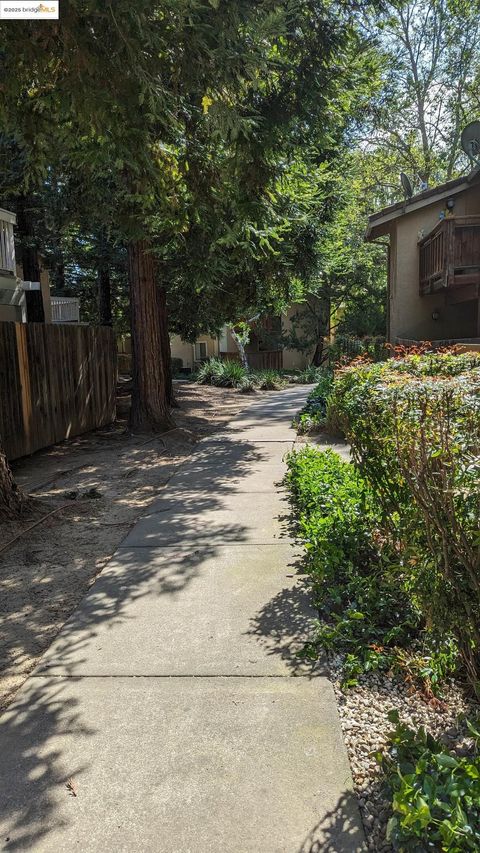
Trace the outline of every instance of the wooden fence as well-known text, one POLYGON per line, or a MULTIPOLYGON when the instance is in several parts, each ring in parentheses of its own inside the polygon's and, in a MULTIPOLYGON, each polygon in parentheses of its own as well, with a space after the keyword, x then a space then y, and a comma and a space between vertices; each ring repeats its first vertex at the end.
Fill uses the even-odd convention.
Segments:
MULTIPOLYGON (((249 367, 254 370, 264 370, 268 369, 275 370, 282 370, 283 366, 283 350, 272 350, 268 351, 247 352, 247 356, 249 367)), ((218 355, 224 360, 241 361, 239 353, 226 352, 222 352, 218 355)))
POLYGON ((0 327, 0 439, 8 459, 13 459, 26 455, 65 439, 112 422, 115 416, 116 350, 113 330, 104 327, 40 324, 24 324, 1 322, 0 327))

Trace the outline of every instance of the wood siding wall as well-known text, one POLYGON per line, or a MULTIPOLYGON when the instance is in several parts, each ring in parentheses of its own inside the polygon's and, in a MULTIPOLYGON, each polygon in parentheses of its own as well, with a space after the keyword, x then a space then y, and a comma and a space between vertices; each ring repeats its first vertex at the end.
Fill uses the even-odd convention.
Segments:
MULTIPOLYGON (((283 369, 283 350, 273 350, 269 351, 247 352, 248 363, 250 368, 256 370, 262 370, 266 369, 279 370, 283 369)), ((220 358, 224 360, 241 361, 239 353, 235 352, 219 352, 220 358)))
POLYGON ((4 322, 0 324, 0 438, 7 457, 12 460, 76 435, 106 425, 115 419, 116 350, 113 329, 102 327, 38 324, 24 324, 4 322))

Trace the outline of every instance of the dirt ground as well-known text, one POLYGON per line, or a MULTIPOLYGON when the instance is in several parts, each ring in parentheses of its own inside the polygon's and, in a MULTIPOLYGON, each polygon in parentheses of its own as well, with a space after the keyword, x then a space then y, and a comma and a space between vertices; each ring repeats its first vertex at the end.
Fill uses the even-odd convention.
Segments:
POLYGON ((39 503, 34 515, 16 524, 0 524, 0 712, 4 710, 96 577, 106 564, 135 521, 162 490, 202 437, 217 431, 250 401, 245 396, 231 390, 178 381, 176 391, 180 408, 173 413, 178 430, 161 435, 132 435, 127 431, 128 390, 119 391, 118 422, 110 427, 72 439, 12 464, 16 480, 24 489, 37 497, 39 503), (2 550, 19 533, 19 540, 2 550), (40 519, 45 519, 31 530, 27 528, 40 519), (50 517, 44 518, 51 510, 56 510, 50 517))

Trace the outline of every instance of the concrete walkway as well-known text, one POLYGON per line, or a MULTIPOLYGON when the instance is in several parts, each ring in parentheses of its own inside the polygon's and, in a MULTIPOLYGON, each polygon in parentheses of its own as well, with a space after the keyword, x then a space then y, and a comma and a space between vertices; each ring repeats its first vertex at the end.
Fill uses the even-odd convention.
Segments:
POLYGON ((17 697, 0 724, 0 849, 12 851, 132 851, 158 853, 347 853, 363 849, 363 838, 332 688, 322 674, 302 663, 297 654, 309 632, 313 614, 303 579, 298 572, 299 552, 288 539, 286 498, 279 484, 285 470, 283 458, 294 442, 290 420, 303 403, 307 390, 294 387, 254 401, 223 435, 204 440, 171 482, 167 492, 134 527, 17 697))

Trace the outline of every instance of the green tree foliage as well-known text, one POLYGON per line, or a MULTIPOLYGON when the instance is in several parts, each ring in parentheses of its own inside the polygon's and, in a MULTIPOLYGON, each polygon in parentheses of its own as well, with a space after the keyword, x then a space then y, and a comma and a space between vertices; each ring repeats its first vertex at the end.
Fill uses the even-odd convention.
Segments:
MULTIPOLYGON (((365 96, 362 50, 345 7, 319 0, 298 3, 287 0, 161 0, 157 1, 63 0, 59 23, 38 27, 35 22, 12 22, 0 32, 2 63, 2 98, 0 118, 2 134, 18 151, 21 167, 12 194, 31 212, 33 196, 40 212, 21 235, 33 245, 30 277, 37 277, 39 247, 46 252, 57 286, 63 289, 69 254, 75 268, 71 234, 83 232, 75 248, 97 245, 99 234, 126 246, 132 329, 133 365, 132 426, 169 427, 169 367, 165 291, 169 289, 170 309, 178 327, 191 336, 199 329, 238 319, 250 305, 269 305, 287 298, 288 283, 297 268, 305 269, 305 221, 314 201, 309 178, 311 166, 334 155, 351 107, 365 96), (291 189, 299 151, 304 161, 304 196, 294 199, 291 189)), ((96 253, 98 262, 106 258, 104 248, 96 253)))
MULTIPOLYGON (((335 156, 347 122, 368 101, 371 60, 346 9, 313 0, 305 3, 240 1, 214 3, 185 0, 179 3, 137 4, 133 10, 123 4, 65 2, 60 25, 42 36, 31 26, 32 43, 18 45, 19 28, 5 47, 6 67, 18 73, 8 95, 5 117, 26 153, 25 181, 50 184, 53 155, 75 175, 61 176, 66 204, 74 196, 73 229, 79 231, 90 210, 112 235, 148 236, 157 257, 160 277, 168 288, 171 324, 187 338, 258 310, 288 303, 292 278, 306 280, 314 264, 312 220, 324 205, 319 196, 318 172, 322 164, 335 156), (59 128, 53 147, 47 143, 49 121, 59 128), (35 125, 35 147, 29 130, 35 125), (108 55, 108 81, 103 86, 108 55)), ((54 245, 63 226, 64 209, 56 219, 47 200, 51 224, 50 258, 63 254, 54 245)))
POLYGON ((325 179, 335 186, 326 193, 331 205, 321 215, 315 244, 316 272, 302 289, 304 306, 295 317, 289 344, 312 354, 316 364, 324 357, 324 341, 330 329, 360 335, 385 333, 386 277, 385 246, 363 244, 367 214, 403 197, 399 176, 402 170, 410 176, 414 190, 449 179, 470 166, 459 145, 462 127, 478 115, 478 85, 480 62, 478 3, 467 4, 460 0, 393 0, 381 6, 369 5, 360 10, 359 19, 372 52, 369 100, 361 120, 350 124, 346 138, 349 150, 336 160, 332 169, 325 179))
POLYGON ((323 210, 319 208, 311 253, 313 257, 313 269, 309 277, 299 282, 297 300, 300 306, 292 321, 292 329, 287 339, 288 345, 312 355, 313 364, 320 364, 326 356, 325 344, 327 336, 332 332, 352 333, 358 335, 385 334, 386 274, 386 248, 380 245, 366 243, 364 239, 367 213, 367 197, 365 193, 365 158, 362 152, 356 151, 344 153, 322 170, 323 210))
MULTIPOLYGON (((462 127, 478 115, 478 82, 480 70, 480 22, 478 2, 470 3, 457 0, 390 0, 379 9, 370 10, 366 17, 366 27, 377 44, 382 60, 382 87, 374 106, 365 144, 367 151, 382 153, 377 159, 377 172, 384 156, 390 168, 394 164, 397 175, 402 170, 411 176, 413 186, 418 191, 424 183, 435 184, 449 179, 468 167, 468 162, 459 145, 462 127)), ((388 196, 392 196, 391 178, 384 170, 381 179, 388 196)))
POLYGON ((225 88, 200 86, 196 94, 192 88, 186 109, 182 145, 178 155, 183 226, 158 249, 164 279, 169 282, 172 324, 185 338, 194 339, 200 329, 216 330, 223 323, 246 319, 260 311, 279 310, 292 299, 292 281, 298 277, 306 281, 314 265, 312 221, 324 205, 319 189, 320 164, 335 156, 348 118, 366 97, 365 58, 360 56, 359 41, 348 18, 338 8, 336 21, 323 3, 311 2, 300 5, 286 3, 257 4, 249 36, 261 59, 253 74, 244 74, 225 88))

